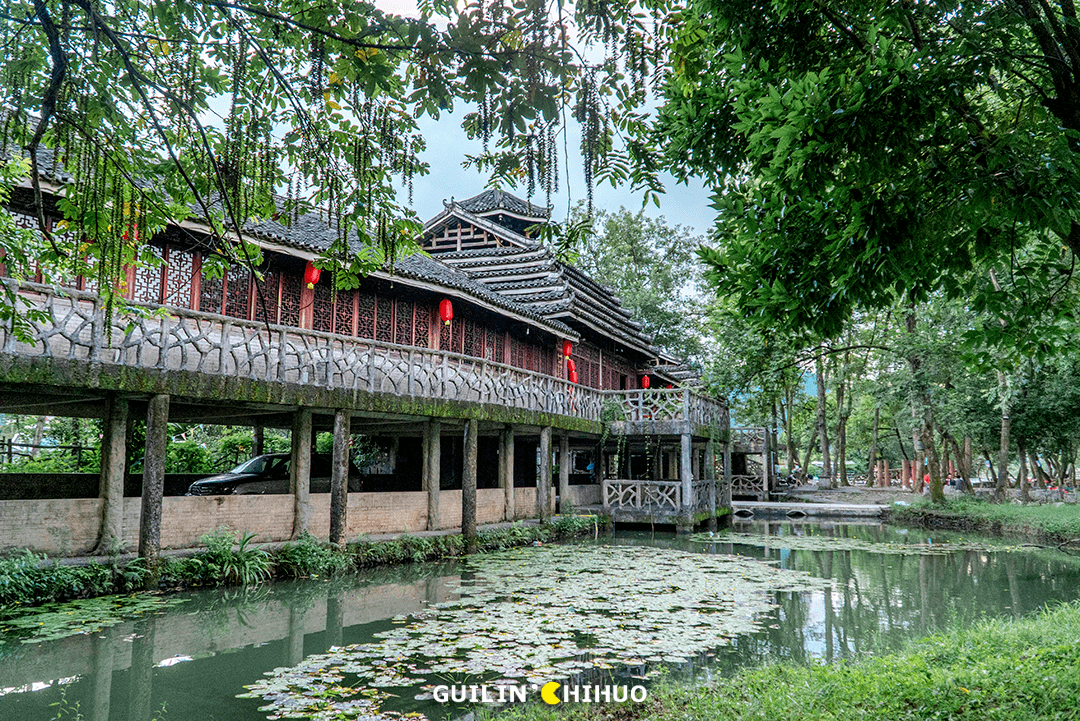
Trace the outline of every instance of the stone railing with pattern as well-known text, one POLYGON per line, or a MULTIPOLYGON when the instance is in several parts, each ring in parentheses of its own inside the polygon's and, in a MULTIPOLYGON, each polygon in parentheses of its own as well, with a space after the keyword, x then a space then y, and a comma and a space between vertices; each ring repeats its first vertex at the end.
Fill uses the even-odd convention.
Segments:
POLYGON ((715 425, 719 429, 726 428, 728 423, 728 412, 725 405, 715 399, 704 396, 684 388, 620 391, 605 391, 605 398, 614 404, 614 421, 674 421, 689 420, 697 424, 706 426, 715 425))
POLYGON ((731 428, 730 434, 733 446, 738 452, 757 453, 762 453, 765 447, 766 429, 761 427, 748 427, 744 428, 731 428))
POLYGON ((615 479, 604 479, 602 483, 602 492, 601 496, 603 507, 609 510, 628 510, 657 513, 679 513, 682 509, 682 500, 681 483, 677 481, 662 481, 615 479))
MULTIPOLYGON (((705 511, 710 510, 712 485, 717 481, 710 479, 699 479, 692 482, 692 492, 693 508, 695 512, 705 511)), ((721 500, 719 486, 717 484, 717 504, 721 506, 721 500)))
POLYGON ((103 304, 95 294, 22 282, 18 288, 29 338, 21 340, 12 330, 11 321, 0 324, 0 348, 5 354, 79 361, 142 368, 214 374, 266 382, 321 385, 328 388, 444 400, 491 404, 600 422, 605 393, 553 377, 466 355, 225 317, 196 311, 130 303, 126 311, 112 315, 109 334, 103 304))
POLYGON ((730 491, 732 496, 750 496, 763 497, 765 492, 765 484, 762 475, 733 475, 731 478, 731 486, 730 491))
POLYGON ((13 333, 10 321, 0 324, 0 349, 9 354, 84 361, 142 368, 185 371, 239 377, 256 381, 319 385, 329 388, 445 400, 484 403, 602 422, 606 405, 616 404, 616 420, 692 420, 701 424, 727 425, 726 405, 684 389, 600 391, 546 375, 467 355, 232 318, 203 312, 129 302, 125 312, 113 314, 106 329, 106 315, 97 294, 30 283, 17 284, 30 337, 24 342, 13 333))

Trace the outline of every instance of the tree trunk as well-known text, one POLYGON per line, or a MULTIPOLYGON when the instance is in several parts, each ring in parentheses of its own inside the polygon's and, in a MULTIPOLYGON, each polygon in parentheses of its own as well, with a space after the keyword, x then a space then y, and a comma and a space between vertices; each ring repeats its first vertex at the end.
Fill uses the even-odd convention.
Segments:
POLYGON ((1030 501, 1027 463, 1026 454, 1026 439, 1022 436, 1017 435, 1017 440, 1019 459, 1019 470, 1018 474, 1019 478, 1020 495, 1019 498, 1022 503, 1027 503, 1030 501))
POLYGON ((824 374, 823 356, 819 353, 816 360, 817 386, 817 427, 821 448, 823 468, 822 477, 828 487, 832 487, 832 468, 830 460, 830 454, 827 423, 826 382, 824 374))
MULTIPOLYGON (((1010 441, 1009 437, 1010 429, 1009 405, 1006 391, 1002 398, 1001 406, 1002 410, 997 475, 995 490, 995 496, 1000 501, 1004 501, 1008 484, 1008 465, 1010 441)), ((999 385, 1007 388, 1007 383, 1004 374, 998 373, 999 385)))
POLYGON ((868 464, 868 485, 876 485, 882 483, 881 479, 876 479, 874 475, 878 460, 879 444, 879 436, 880 408, 875 407, 870 450, 868 464), (876 480, 876 484, 871 482, 876 480))
POLYGON ((808 471, 812 453, 816 443, 818 434, 818 429, 815 427, 812 432, 809 442, 804 455, 802 466, 802 476, 799 481, 805 480, 808 477, 809 473, 808 471))
POLYGON ((849 486, 846 469, 846 425, 845 406, 846 382, 841 378, 836 390, 838 415, 836 436, 837 444, 837 468, 840 486, 849 486))
POLYGON ((794 399, 794 388, 788 388, 785 392, 785 403, 783 420, 787 442, 787 466, 790 472, 795 466, 798 456, 796 441, 793 431, 794 399))
POLYGON ((967 470, 962 474, 961 489, 963 492, 974 494, 974 490, 971 482, 974 472, 972 450, 972 441, 970 436, 965 436, 964 440, 963 461, 964 466, 967 470))

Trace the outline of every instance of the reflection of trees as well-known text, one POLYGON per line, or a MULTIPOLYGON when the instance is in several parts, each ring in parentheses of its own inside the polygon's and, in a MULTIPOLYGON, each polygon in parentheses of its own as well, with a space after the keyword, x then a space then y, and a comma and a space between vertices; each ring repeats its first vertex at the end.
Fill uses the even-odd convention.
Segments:
MULTIPOLYGON (((750 557, 782 558, 784 567, 835 580, 832 590, 776 595, 778 627, 738 642, 738 649, 727 656, 737 655, 744 664, 820 656, 830 661, 872 651, 892 651, 912 636, 936 634, 953 626, 967 626, 980 619, 1001 614, 1026 615, 1053 601, 1071 599, 1080 595, 1080 561, 1054 552, 1019 552, 962 550, 933 556, 914 551, 909 554, 882 554, 859 550, 771 550, 766 554, 758 547, 734 545, 734 551, 750 557)), ((875 542, 903 542, 894 529, 882 526, 852 526, 827 529, 810 524, 774 523, 755 525, 754 532, 782 537, 786 535, 833 536, 875 542)), ((949 537, 919 538, 920 543, 947 541, 949 537)))

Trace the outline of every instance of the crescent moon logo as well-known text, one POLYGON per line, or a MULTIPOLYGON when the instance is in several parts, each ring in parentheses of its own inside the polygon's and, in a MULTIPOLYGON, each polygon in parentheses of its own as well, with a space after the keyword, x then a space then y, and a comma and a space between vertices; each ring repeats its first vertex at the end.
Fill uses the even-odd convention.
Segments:
POLYGON ((555 692, 561 687, 560 683, 554 681, 550 681, 543 686, 541 690, 541 697, 544 702, 550 705, 556 705, 560 703, 560 700, 555 692))

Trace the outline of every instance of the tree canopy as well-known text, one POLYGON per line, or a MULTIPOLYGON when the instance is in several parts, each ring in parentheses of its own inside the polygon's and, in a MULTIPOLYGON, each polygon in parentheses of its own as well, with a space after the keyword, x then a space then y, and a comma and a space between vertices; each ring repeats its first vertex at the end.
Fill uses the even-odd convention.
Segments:
MULTIPOLYGON (((652 181, 649 172, 630 168, 631 146, 617 146, 614 137, 641 122, 638 112, 657 64, 656 42, 669 20, 661 10, 634 13, 621 3, 580 2, 573 11, 542 0, 489 0, 460 4, 443 0, 421 1, 422 19, 395 17, 363 2, 314 3, 307 0, 209 0, 185 4, 160 0, 13 0, 0 14, 0 44, 6 56, 0 75, 0 157, 27 156, 34 208, 46 237, 35 261, 46 265, 88 261, 103 293, 111 293, 121 266, 138 260, 139 246, 168 224, 191 220, 219 239, 241 240, 251 220, 287 220, 302 209, 318 208, 340 234, 328 257, 353 277, 390 260, 414 242, 418 227, 393 190, 427 169, 418 154, 425 147, 415 119, 466 104, 468 133, 483 141, 485 152, 469 158, 498 180, 527 186, 529 193, 553 191, 559 184, 560 134, 570 113, 584 128, 579 152, 590 184, 600 179, 652 181), (49 179, 65 187, 58 205, 66 224, 47 232, 45 214, 49 212, 41 184, 49 179)), ((222 263, 257 261, 258 249, 242 243, 219 243, 222 263)))
POLYGON ((717 245, 702 252, 719 293, 734 295, 745 314, 773 326, 834 337, 855 308, 886 308, 900 296, 917 303, 939 289, 952 296, 1000 296, 987 274, 1005 272, 1019 247, 1037 247, 1046 277, 1068 277, 1080 247, 1080 210, 1074 191, 1080 184, 1080 27, 1072 1, 950 2, 865 0, 840 4, 803 0, 691 0, 672 50, 671 74, 654 136, 677 173, 704 176, 717 187, 717 245))

